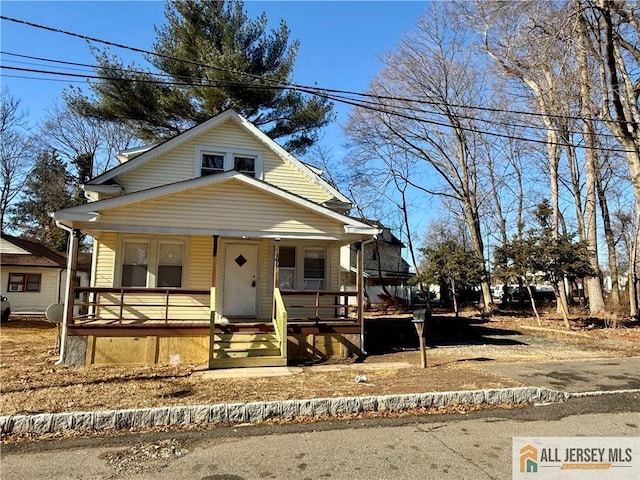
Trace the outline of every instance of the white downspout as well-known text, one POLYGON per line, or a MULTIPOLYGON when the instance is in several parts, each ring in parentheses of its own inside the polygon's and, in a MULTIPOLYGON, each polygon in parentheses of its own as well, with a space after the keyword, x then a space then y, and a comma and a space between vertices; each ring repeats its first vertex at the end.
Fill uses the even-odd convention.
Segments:
POLYGON ((67 326, 69 306, 72 299, 70 298, 71 282, 76 280, 72 278, 73 262, 73 253, 74 249, 77 249, 77 238, 74 230, 64 225, 56 220, 56 225, 69 233, 68 249, 67 254, 67 269, 65 289, 64 312, 62 322, 59 355, 59 360, 55 362, 55 365, 62 365, 64 362, 64 357, 66 349, 67 326))

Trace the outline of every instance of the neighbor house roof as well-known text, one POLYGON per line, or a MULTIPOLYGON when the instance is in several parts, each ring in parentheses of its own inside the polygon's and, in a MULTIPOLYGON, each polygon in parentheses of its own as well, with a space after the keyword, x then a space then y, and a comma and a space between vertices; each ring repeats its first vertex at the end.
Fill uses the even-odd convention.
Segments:
MULTIPOLYGON (((0 260, 3 266, 17 266, 30 267, 53 268, 66 268, 67 264, 67 256, 63 253, 55 252, 41 244, 35 241, 2 233, 1 236, 3 242, 9 242, 27 253, 1 253, 0 260)), ((90 271, 91 259, 91 255, 86 253, 79 254, 77 268, 82 271, 90 271)))
POLYGON ((9 242, 27 252, 29 254, 11 253, 2 254, 1 259, 2 265, 15 265, 45 267, 53 267, 66 268, 66 257, 59 253, 53 251, 37 242, 23 238, 17 237, 2 233, 1 237, 3 242, 9 242))

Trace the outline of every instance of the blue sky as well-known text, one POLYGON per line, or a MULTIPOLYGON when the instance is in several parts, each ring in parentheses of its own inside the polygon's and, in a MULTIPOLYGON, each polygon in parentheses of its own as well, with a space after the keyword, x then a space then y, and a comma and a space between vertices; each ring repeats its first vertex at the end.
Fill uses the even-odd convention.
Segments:
MULTIPOLYGON (((301 41, 294 72, 294 82, 304 84, 314 84, 328 88, 363 91, 380 69, 379 57, 396 46, 403 34, 411 30, 427 8, 428 2, 370 1, 263 1, 245 1, 248 17, 255 18, 264 11, 273 27, 283 18, 291 30, 292 37, 301 41)), ((164 23, 164 3, 160 1, 1 1, 0 6, 3 15, 78 33, 97 38, 150 50, 155 39, 154 26, 164 23)), ((93 63, 88 43, 84 40, 2 20, 0 24, 2 51, 74 62, 93 63)), ((38 75, 2 70, 2 82, 29 112, 29 118, 32 123, 39 121, 54 102, 61 101, 61 93, 69 84, 68 80, 59 81, 12 78, 13 75, 34 77, 38 75)), ((338 159, 342 156, 341 146, 344 142, 339 125, 348 119, 349 106, 336 105, 338 117, 336 123, 325 130, 323 143, 330 147, 332 155, 338 159)), ((143 64, 142 56, 126 50, 111 48, 110 52, 124 59, 126 64, 133 60, 143 64)), ((30 62, 3 55, 2 64, 26 68, 39 68, 32 65, 17 62, 30 62)))

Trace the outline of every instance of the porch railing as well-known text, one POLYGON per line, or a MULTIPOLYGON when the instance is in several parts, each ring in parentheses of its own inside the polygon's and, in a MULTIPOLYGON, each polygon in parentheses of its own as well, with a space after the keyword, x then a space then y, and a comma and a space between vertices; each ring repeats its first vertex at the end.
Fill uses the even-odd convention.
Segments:
POLYGON ((136 323, 141 321, 167 324, 171 321, 209 321, 210 313, 210 290, 204 290, 169 288, 146 288, 126 287, 112 288, 90 287, 77 287, 73 290, 79 299, 74 302, 74 307, 79 307, 73 317, 72 324, 79 324, 89 321, 101 321, 105 323, 120 324, 136 323))
POLYGON ((305 290, 282 290, 280 293, 284 299, 284 303, 288 313, 289 322, 293 321, 300 322, 311 321, 316 323, 337 322, 349 322, 360 323, 357 306, 348 302, 350 297, 357 297, 357 291, 327 291, 323 290, 319 291, 305 290))
POLYGON ((287 332, 288 314, 279 288, 274 288, 274 305, 273 326, 279 341, 280 349, 280 355, 285 358, 287 354, 287 332))

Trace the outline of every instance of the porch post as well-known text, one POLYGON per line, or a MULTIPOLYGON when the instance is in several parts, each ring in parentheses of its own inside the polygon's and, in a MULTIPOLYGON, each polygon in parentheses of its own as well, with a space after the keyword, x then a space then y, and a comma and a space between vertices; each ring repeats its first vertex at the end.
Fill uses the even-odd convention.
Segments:
POLYGON ((361 330, 360 348, 362 353, 365 353, 364 338, 363 309, 363 280, 364 276, 363 269, 363 260, 362 256, 363 250, 363 242, 356 242, 356 287, 357 297, 356 295, 357 303, 357 320, 360 324, 361 330))
POLYGON ((280 267, 279 252, 279 248, 280 238, 275 238, 274 258, 274 262, 273 299, 273 318, 275 318, 276 312, 276 306, 275 289, 279 287, 279 283, 280 273, 279 269, 280 267))
POLYGON ((213 368, 215 339, 215 302, 216 290, 217 268, 218 244, 219 235, 213 235, 212 265, 210 296, 210 326, 209 359, 209 369, 213 368))
POLYGON ((60 335, 60 344, 59 359, 55 364, 63 364, 65 360, 66 346, 67 326, 69 322, 73 323, 74 297, 76 271, 77 269, 78 246, 80 233, 79 229, 74 229, 70 232, 68 244, 67 267, 67 271, 64 306, 64 313, 60 335))

